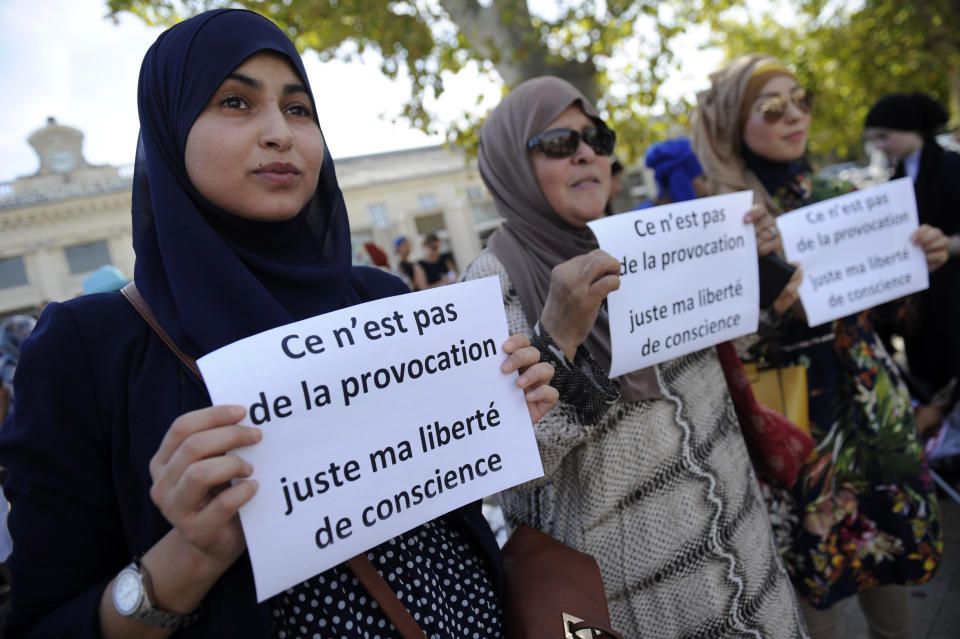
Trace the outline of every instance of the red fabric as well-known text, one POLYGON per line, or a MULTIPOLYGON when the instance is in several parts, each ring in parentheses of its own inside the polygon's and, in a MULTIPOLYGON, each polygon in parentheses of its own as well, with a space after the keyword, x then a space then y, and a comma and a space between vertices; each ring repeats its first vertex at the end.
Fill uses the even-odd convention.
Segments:
POLYGON ((387 256, 384 251, 375 244, 371 242, 366 242, 364 246, 368 253, 371 259, 371 261, 375 266, 389 268, 389 261, 387 256))
POLYGON ((732 342, 724 342, 716 346, 719 358, 749 452, 760 479, 789 488, 793 486, 807 458, 815 446, 815 440, 780 413, 756 401, 741 361, 732 342))

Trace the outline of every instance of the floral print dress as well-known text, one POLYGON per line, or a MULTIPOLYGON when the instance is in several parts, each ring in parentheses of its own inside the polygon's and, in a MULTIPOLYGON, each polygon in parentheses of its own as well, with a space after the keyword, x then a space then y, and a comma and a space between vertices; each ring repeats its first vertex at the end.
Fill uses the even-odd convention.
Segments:
MULTIPOLYGON (((770 516, 797 591, 813 606, 824 609, 845 598, 872 587, 889 584, 917 585, 931 578, 942 552, 940 513, 917 434, 910 397, 897 368, 869 322, 869 311, 810 328, 800 314, 790 311, 761 335, 761 340, 753 349, 756 356, 778 366, 804 365, 808 372, 810 428, 818 447, 791 490, 765 486, 770 516)), ((786 211, 851 191, 847 184, 809 179, 802 174, 774 195, 786 211)))

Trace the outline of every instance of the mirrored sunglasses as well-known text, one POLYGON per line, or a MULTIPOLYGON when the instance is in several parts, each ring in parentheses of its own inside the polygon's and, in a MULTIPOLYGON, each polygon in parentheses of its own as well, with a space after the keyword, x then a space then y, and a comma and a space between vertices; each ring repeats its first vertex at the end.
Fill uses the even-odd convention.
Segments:
POLYGON ((538 147, 548 158, 567 158, 573 156, 578 150, 581 140, 591 147, 599 155, 607 156, 613 153, 616 137, 614 131, 601 123, 578 131, 568 128, 551 129, 531 138, 527 143, 528 151, 538 147))
POLYGON ((810 113, 812 107, 813 95, 807 90, 799 87, 790 92, 789 99, 782 96, 772 96, 765 99, 757 105, 758 110, 766 122, 771 124, 780 120, 786 112, 789 102, 792 102, 802 113, 806 114, 810 113))

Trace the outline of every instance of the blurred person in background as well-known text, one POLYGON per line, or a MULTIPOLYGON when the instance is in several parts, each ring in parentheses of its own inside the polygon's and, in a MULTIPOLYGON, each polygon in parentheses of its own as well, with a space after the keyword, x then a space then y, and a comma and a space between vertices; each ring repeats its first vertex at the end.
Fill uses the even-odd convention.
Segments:
POLYGON ((657 198, 652 205, 658 205, 689 200, 707 195, 706 183, 701 166, 691 147, 689 139, 678 138, 651 145, 645 155, 645 165, 654 171, 657 188, 657 198))
POLYGON ((612 215, 616 213, 614 206, 614 201, 622 190, 623 186, 624 168, 622 164, 618 159, 614 158, 610 164, 611 174, 610 192, 608 198, 607 204, 605 206, 605 215, 612 215))
POLYGON ((940 394, 940 413, 957 401, 959 391, 940 393, 953 379, 960 379, 960 154, 945 150, 935 139, 948 120, 948 114, 937 100, 923 93, 897 93, 884 96, 869 111, 865 121, 865 138, 886 155, 895 169, 892 179, 909 177, 914 185, 920 223, 940 228, 949 238, 949 259, 943 267, 930 274, 930 288, 908 297, 904 316, 893 329, 904 338, 909 373, 917 383, 916 393, 921 401, 928 401, 940 394))
POLYGON ((11 412, 14 401, 14 375, 19 361, 21 344, 34 328, 36 321, 33 317, 24 315, 15 315, 5 319, 0 325, 0 425, 11 412))
MULTIPOLYGON (((12 413, 15 396, 14 389, 14 376, 19 361, 21 344, 32 331, 36 324, 36 320, 32 316, 14 315, 0 322, 0 430, 6 418, 12 413)), ((13 546, 7 523, 9 507, 3 488, 7 475, 7 468, 0 466, 0 634, 1 636, 9 603, 11 581, 9 568, 5 565, 13 546)))
POLYGON ((421 269, 418 264, 411 262, 409 258, 411 251, 411 246, 406 237, 400 236, 394 240, 394 249, 398 257, 397 268, 394 273, 404 281, 412 291, 420 290, 415 284, 417 270, 421 269))
POLYGON ((440 238, 434 233, 428 233, 423 240, 424 256, 417 264, 420 268, 414 272, 414 281, 417 290, 424 290, 454 283, 457 278, 457 272, 451 257, 447 254, 440 254, 440 238))

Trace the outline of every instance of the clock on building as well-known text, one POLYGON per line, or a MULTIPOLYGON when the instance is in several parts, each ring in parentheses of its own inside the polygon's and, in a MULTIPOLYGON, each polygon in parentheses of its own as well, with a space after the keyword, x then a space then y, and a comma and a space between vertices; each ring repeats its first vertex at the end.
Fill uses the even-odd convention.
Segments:
POLYGON ((77 163, 75 155, 69 151, 63 150, 57 150, 50 154, 48 158, 48 165, 50 169, 58 173, 68 173, 76 167, 77 163))

